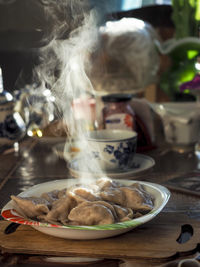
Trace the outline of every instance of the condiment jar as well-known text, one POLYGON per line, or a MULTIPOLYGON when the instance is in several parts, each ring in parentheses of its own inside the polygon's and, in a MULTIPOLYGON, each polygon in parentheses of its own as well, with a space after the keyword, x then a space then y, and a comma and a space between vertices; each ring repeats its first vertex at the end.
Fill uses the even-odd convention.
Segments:
POLYGON ((107 129, 121 129, 128 130, 132 131, 135 130, 135 114, 130 104, 130 99, 131 101, 132 95, 130 94, 109 94, 111 95, 106 95, 102 97, 102 101, 104 102, 103 115, 103 120, 104 128, 107 129))

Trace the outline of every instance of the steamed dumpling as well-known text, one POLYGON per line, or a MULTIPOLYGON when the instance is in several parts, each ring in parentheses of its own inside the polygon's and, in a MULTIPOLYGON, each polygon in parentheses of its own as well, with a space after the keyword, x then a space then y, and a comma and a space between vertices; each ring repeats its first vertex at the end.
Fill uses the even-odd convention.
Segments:
POLYGON ((23 216, 27 217, 28 218, 36 218, 37 216, 46 214, 50 211, 49 210, 50 203, 45 199, 37 197, 21 197, 12 195, 11 198, 13 200, 15 209, 23 216))
POLYGON ((107 187, 104 191, 100 192, 100 197, 105 201, 113 202, 112 203, 120 205, 120 206, 130 208, 137 211, 150 211, 153 207, 153 202, 151 196, 142 188, 141 187, 141 191, 136 184, 136 186, 128 187, 121 187, 115 188, 111 186, 112 187, 107 187))
POLYGON ((118 188, 108 187, 109 188, 105 188, 107 189, 101 192, 100 193, 101 198, 105 201, 107 201, 117 204, 125 206, 126 205, 122 205, 124 204, 126 200, 125 198, 125 194, 118 188))
POLYGON ((60 191, 58 190, 54 190, 52 191, 43 193, 41 196, 41 198, 46 199, 49 203, 53 203, 55 201, 59 198, 58 195, 60 191))
POLYGON ((133 219, 133 217, 135 217, 133 213, 133 210, 129 208, 122 207, 118 205, 113 205, 114 208, 118 219, 118 221, 122 222, 125 221, 133 219))
POLYGON ((38 219, 48 222, 53 223, 59 222, 63 224, 66 224, 68 221, 68 215, 71 210, 76 204, 74 200, 68 195, 67 196, 59 199, 54 202, 53 203, 50 211, 45 215, 39 216, 38 219))
POLYGON ((96 201, 100 199, 97 194, 96 194, 90 189, 89 189, 82 187, 83 188, 80 187, 76 188, 75 188, 71 191, 69 193, 71 196, 78 204, 83 202, 86 201, 96 201))
POLYGON ((118 183, 114 181, 113 182, 110 178, 104 177, 105 178, 101 178, 96 181, 96 185, 98 186, 100 191, 106 190, 108 188, 112 188, 110 187, 114 188, 118 186, 118 183))
POLYGON ((150 195, 145 194, 141 191, 136 188, 132 187, 121 187, 120 190, 124 193, 125 197, 125 201, 123 204, 123 206, 130 208, 137 211, 137 210, 142 211, 150 211, 153 207, 153 202, 150 196, 150 195))
POLYGON ((71 210, 71 211, 68 217, 69 219, 70 220, 75 222, 79 225, 96 225, 111 224, 115 222, 115 219, 110 209, 109 209, 105 206, 97 202, 83 202, 71 210))

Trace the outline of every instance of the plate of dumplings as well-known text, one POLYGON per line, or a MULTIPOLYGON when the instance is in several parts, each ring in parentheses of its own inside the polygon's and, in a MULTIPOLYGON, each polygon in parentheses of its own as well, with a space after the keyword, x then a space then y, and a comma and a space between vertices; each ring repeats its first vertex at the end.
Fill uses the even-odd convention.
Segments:
POLYGON ((112 237, 129 231, 140 225, 152 220, 162 210, 169 200, 170 194, 169 190, 165 187, 161 185, 153 183, 133 180, 127 180, 111 179, 107 177, 102 178, 89 180, 83 179, 62 179, 38 184, 32 187, 16 196, 11 194, 11 199, 4 207, 1 214, 5 219, 16 223, 28 225, 45 234, 61 238, 86 240, 87 239, 98 239, 112 237))

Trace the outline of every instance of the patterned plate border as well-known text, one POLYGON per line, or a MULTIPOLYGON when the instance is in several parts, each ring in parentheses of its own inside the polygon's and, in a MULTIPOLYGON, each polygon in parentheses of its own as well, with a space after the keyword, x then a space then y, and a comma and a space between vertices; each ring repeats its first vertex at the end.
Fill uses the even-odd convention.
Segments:
POLYGON ((8 209, 3 211, 1 215, 7 220, 20 224, 28 225, 32 226, 53 227, 59 228, 68 229, 97 230, 114 230, 128 228, 132 227, 136 227, 141 224, 142 224, 156 216, 160 211, 160 209, 153 210, 147 214, 136 219, 131 220, 129 221, 116 223, 114 224, 110 224, 91 226, 85 226, 59 225, 47 223, 43 223, 36 221, 27 219, 18 215, 17 211, 13 209, 8 209))

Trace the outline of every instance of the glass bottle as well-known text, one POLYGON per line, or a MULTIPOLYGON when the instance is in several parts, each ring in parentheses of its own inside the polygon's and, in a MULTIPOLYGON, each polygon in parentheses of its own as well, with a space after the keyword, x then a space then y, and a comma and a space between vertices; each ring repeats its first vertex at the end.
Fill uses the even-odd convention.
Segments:
POLYGON ((135 114, 133 109, 130 104, 130 100, 132 99, 132 95, 130 94, 109 94, 111 95, 106 95, 102 97, 102 101, 104 102, 103 115, 103 125, 105 129, 121 129, 128 130, 132 131, 135 130, 135 114))

